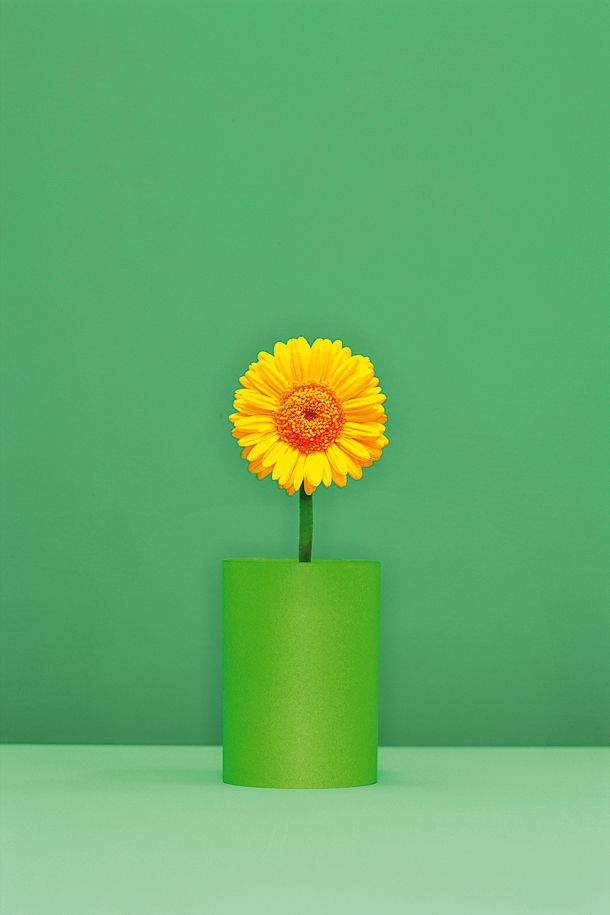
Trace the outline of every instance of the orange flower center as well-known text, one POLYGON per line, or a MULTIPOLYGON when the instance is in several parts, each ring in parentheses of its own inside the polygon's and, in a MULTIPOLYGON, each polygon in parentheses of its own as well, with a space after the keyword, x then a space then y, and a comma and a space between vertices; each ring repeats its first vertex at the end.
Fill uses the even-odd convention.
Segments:
POLYGON ((296 385, 292 391, 284 395, 280 406, 275 415, 277 429, 282 439, 301 453, 307 453, 325 450, 338 439, 345 422, 345 418, 340 404, 334 394, 325 386, 315 383, 296 385))

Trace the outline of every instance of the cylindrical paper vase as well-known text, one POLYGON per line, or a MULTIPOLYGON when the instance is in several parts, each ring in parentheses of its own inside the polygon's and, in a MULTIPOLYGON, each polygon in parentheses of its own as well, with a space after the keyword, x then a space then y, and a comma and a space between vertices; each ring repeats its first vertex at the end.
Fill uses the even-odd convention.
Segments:
POLYGON ((294 560, 248 559, 223 562, 223 778, 226 783, 246 786, 285 788, 326 788, 368 785, 377 781, 380 564, 376 562, 317 560, 307 563, 294 560))

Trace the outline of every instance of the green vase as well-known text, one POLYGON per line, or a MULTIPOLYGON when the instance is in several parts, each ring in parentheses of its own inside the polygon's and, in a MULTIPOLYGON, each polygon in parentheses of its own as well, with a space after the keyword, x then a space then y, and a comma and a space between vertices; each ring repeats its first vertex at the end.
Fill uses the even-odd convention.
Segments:
POLYGON ((287 788, 324 788, 368 785, 377 781, 380 563, 355 561, 245 559, 223 561, 223 778, 226 783, 245 786, 287 788))

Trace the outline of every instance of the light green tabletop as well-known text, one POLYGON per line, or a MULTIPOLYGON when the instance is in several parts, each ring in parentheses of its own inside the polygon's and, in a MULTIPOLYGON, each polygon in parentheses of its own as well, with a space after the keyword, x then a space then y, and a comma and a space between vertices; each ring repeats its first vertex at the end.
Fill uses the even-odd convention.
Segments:
POLYGON ((595 915, 610 912, 610 886, 608 881, 610 752, 604 749, 381 748, 380 783, 366 788, 300 791, 240 788, 222 784, 220 747, 9 746, 2 748, 2 915, 223 915, 227 913, 305 914, 380 913, 499 915, 595 915))

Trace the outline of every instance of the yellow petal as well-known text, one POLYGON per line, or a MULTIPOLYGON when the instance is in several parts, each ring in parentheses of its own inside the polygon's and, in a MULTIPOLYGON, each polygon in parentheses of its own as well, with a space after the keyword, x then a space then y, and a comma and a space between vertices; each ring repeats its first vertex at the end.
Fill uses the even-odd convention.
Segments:
POLYGON ((334 367, 327 375, 327 383, 329 387, 334 388, 335 384, 343 377, 344 373, 350 370, 351 349, 348 347, 343 347, 336 359, 334 367))
POLYGON ((328 457, 323 452, 322 456, 323 466, 323 470, 322 481, 325 487, 329 487, 332 482, 332 472, 330 463, 328 457))
POLYGON ((308 480, 305 477, 304 482, 304 488, 307 495, 312 495, 317 487, 309 484, 308 480))
POLYGON ((334 483, 340 487, 344 487, 346 485, 347 479, 346 475, 339 473, 333 468, 332 471, 332 478, 334 483))
POLYGON ((274 413, 279 405, 279 401, 255 392, 249 391, 237 391, 234 406, 239 412, 250 415, 262 413, 274 413))
POLYGON ((249 468, 252 472, 256 473, 260 472, 263 468, 262 464, 260 460, 261 459, 258 459, 252 462, 251 461, 249 468))
POLYGON ((236 418, 231 421, 234 423, 236 429, 256 431, 260 430, 260 427, 264 425, 269 425, 272 421, 270 418, 269 414, 264 414, 244 415, 237 413, 232 415, 236 418))
POLYGON ((248 433, 245 435, 241 435, 239 432, 235 431, 232 434, 235 436, 240 436, 237 443, 241 446, 254 445, 261 441, 266 435, 270 434, 270 432, 264 433, 262 434, 258 432, 248 433))
POLYGON ((383 432, 385 427, 381 424, 369 423, 360 423, 346 422, 342 431, 343 435, 348 437, 366 441, 376 441, 383 432))
POLYGON ((280 456, 284 454, 286 450, 290 447, 287 443, 280 439, 262 458, 262 462, 263 466, 268 466, 272 467, 280 456))
POLYGON ((326 365, 323 371, 320 379, 321 383, 328 384, 328 379, 334 370, 336 365, 337 359, 339 359, 342 349, 342 341, 340 340, 333 341, 328 349, 326 365))
POLYGON ((360 394, 367 386, 369 380, 373 374, 373 367, 369 362, 369 366, 365 364, 358 368, 351 376, 347 376, 341 383, 335 386, 335 394, 341 400, 349 400, 360 394))
POLYGON ((326 454, 331 464, 331 468, 338 473, 344 475, 347 473, 347 459, 345 453, 335 444, 331 444, 327 450, 326 454))
POLYGON ((312 452, 307 455, 304 470, 304 477, 314 488, 319 485, 322 480, 323 472, 323 467, 322 452, 312 452))
POLYGON ((268 423, 261 424, 254 429, 244 428, 240 426, 236 426, 232 433, 233 436, 239 439, 245 436, 257 435, 259 439, 264 435, 277 430, 276 424, 270 422, 268 423))
POLYGON ((352 422, 370 423, 368 422, 383 423, 387 422, 387 417, 381 404, 373 404, 355 409, 346 405, 352 402, 343 402, 342 407, 347 421, 352 422))
POLYGON ((291 385, 294 379, 291 365, 290 354, 287 345, 282 342, 275 343, 274 352, 274 357, 277 368, 281 375, 286 378, 289 384, 291 385))
POLYGON ((309 373, 310 381, 320 382, 324 373, 330 351, 331 343, 330 339, 317 338, 311 346, 309 373))
POLYGON ((386 400, 386 396, 382 392, 377 394, 368 395, 365 397, 352 399, 345 401, 342 405, 345 415, 362 412, 373 406, 379 405, 386 400))
POLYGON ((277 397, 277 393, 273 388, 260 373, 258 365, 253 365, 244 376, 240 377, 240 382, 244 388, 261 394, 273 398, 277 397))
POLYGON ((365 446, 356 440, 345 436, 339 438, 337 443, 342 450, 359 459, 365 460, 369 460, 369 453, 365 446))
POLYGON ((266 454, 273 445, 278 442, 279 438, 278 433, 268 433, 254 446, 250 454, 250 460, 253 460, 266 454))
POLYGON ((274 479, 277 479, 282 487, 288 482, 292 475, 299 452, 293 448, 289 447, 288 451, 283 454, 281 458, 277 462, 274 471, 274 479), (278 471, 276 476, 276 470, 278 471))
POLYGON ((300 453, 296 462, 293 475, 293 485, 295 490, 299 489, 303 481, 303 477, 306 458, 306 454, 300 453))
POLYGON ((352 457, 350 455, 346 455, 347 461, 347 472, 349 476, 353 479, 358 480, 362 477, 362 468, 360 464, 352 457))
POLYGON ((259 368, 260 373, 276 394, 282 394, 289 390, 290 385, 286 378, 276 369, 274 362, 273 357, 269 357, 269 361, 264 361, 260 363, 259 368))
POLYGON ((295 380, 304 382, 308 380, 309 365, 310 359, 310 348, 308 343, 304 337, 290 339, 287 344, 290 353, 293 376, 295 380))
MULTIPOLYGON (((361 366, 362 357, 358 356, 350 356, 341 369, 333 375, 332 380, 328 382, 336 395, 341 399, 338 391, 351 381, 360 370, 361 366)), ((366 388, 366 380, 363 384, 363 392, 366 388)))
MULTIPOLYGON (((284 470, 278 479, 281 486, 285 487, 288 485, 292 485, 293 480, 294 468, 294 463, 291 467, 290 463, 288 466, 284 465, 284 470)), ((298 452, 294 452, 296 453, 296 457, 298 460, 298 452)))

